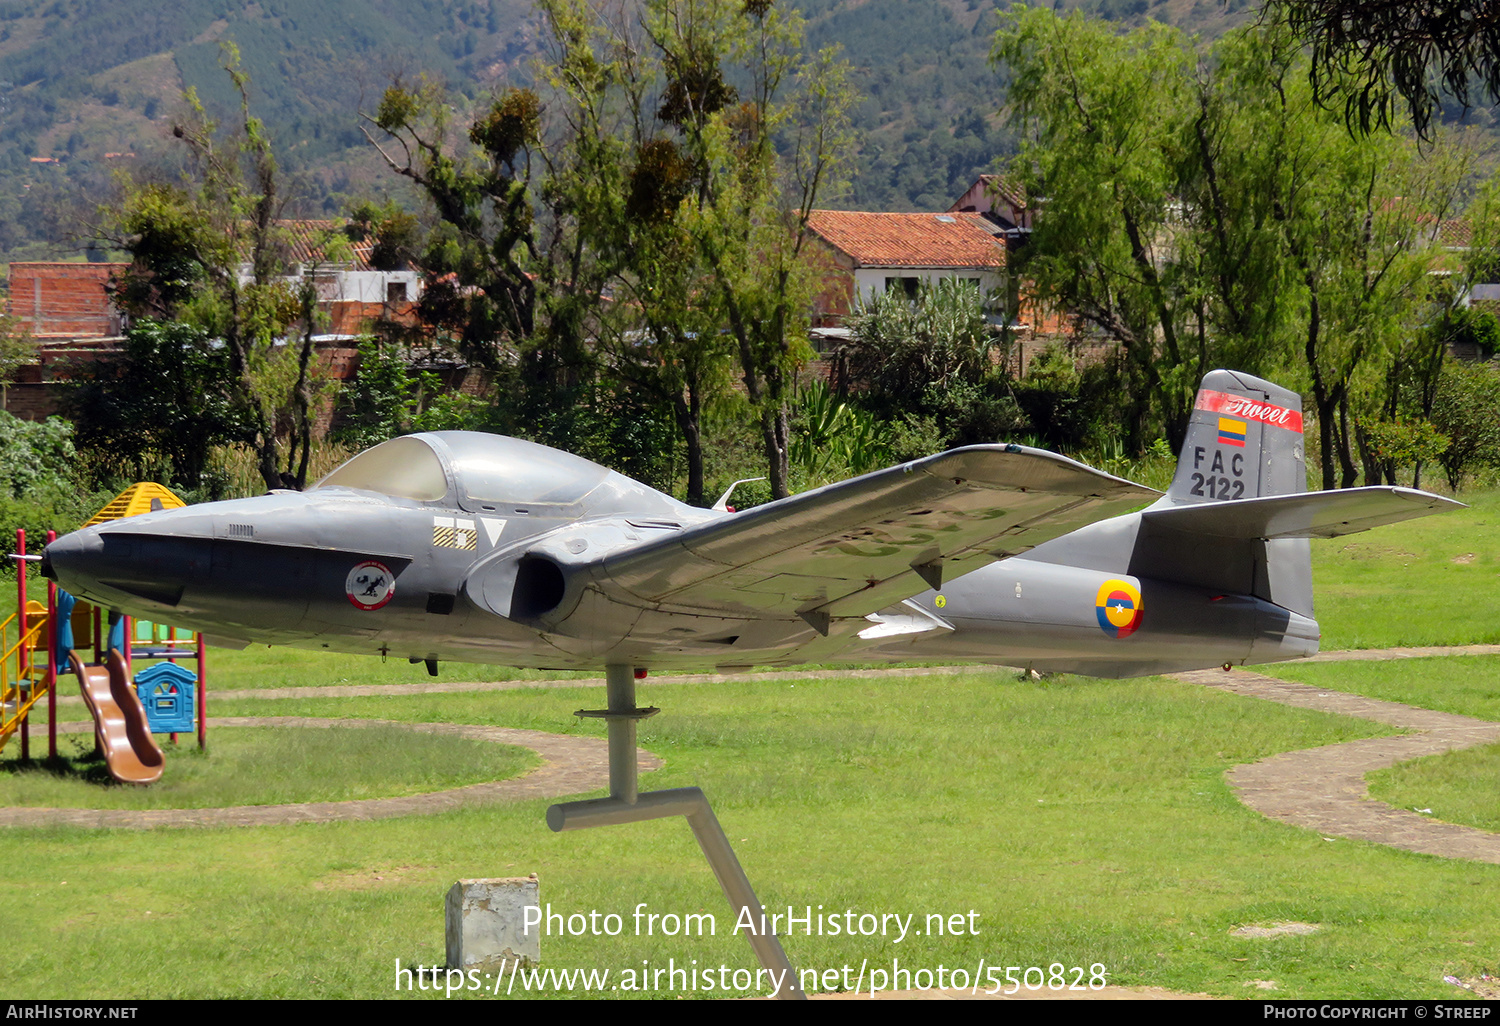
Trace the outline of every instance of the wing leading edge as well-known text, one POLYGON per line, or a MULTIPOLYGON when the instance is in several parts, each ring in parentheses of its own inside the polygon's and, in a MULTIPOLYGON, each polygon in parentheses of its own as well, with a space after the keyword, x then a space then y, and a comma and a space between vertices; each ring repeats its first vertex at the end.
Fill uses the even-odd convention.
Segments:
POLYGON ((1087 525, 1135 509, 1160 493, 1046 451, 1013 445, 986 445, 962 448, 807 492, 690 528, 601 558, 588 567, 589 584, 617 601, 675 611, 784 619, 796 614, 825 634, 831 618, 867 616, 933 586, 1087 525))

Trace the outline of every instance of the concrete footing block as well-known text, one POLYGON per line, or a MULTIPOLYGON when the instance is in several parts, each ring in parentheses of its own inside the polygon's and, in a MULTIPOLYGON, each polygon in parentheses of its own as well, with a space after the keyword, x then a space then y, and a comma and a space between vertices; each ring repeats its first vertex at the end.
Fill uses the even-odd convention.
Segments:
POLYGON ((518 960, 524 968, 540 963, 540 930, 533 926, 528 935, 525 925, 525 907, 540 907, 538 879, 533 875, 528 878, 496 878, 460 880, 447 892, 445 912, 447 967, 451 969, 497 971, 518 960))

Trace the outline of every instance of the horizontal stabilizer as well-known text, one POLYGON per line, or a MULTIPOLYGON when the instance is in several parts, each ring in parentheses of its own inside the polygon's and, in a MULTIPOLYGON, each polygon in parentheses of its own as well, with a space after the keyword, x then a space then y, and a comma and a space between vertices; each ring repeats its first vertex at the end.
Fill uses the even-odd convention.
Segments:
POLYGON ((1464 508, 1464 504, 1434 494, 1407 488, 1383 486, 1259 497, 1249 499, 1151 509, 1141 514, 1144 524, 1183 533, 1233 539, 1332 538, 1453 509, 1464 508))

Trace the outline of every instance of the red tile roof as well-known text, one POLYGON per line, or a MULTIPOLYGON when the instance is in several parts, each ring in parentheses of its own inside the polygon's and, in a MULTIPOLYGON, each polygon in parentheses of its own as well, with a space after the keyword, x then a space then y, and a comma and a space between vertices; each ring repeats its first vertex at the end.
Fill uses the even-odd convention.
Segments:
POLYGON ((1437 227, 1437 238, 1441 244, 1448 247, 1465 248, 1469 246, 1472 240, 1472 224, 1465 218, 1442 220, 1437 227))
POLYGON ((1018 209, 1024 210, 1027 206, 1024 194, 1019 184, 1009 177, 991 174, 981 174, 978 181, 983 183, 987 191, 1018 209))
POLYGON ((818 210, 811 213, 809 227, 831 245, 854 259, 861 267, 1003 268, 1005 263, 1004 245, 986 229, 983 218, 971 214, 881 213, 818 210))
MULTIPOLYGON (((320 263, 325 260, 322 249, 329 234, 338 231, 335 221, 316 219, 279 219, 275 225, 284 232, 289 251, 288 257, 291 262, 301 264, 320 263)), ((357 242, 349 241, 349 253, 352 269, 360 271, 371 270, 369 261, 374 245, 373 239, 357 242)))

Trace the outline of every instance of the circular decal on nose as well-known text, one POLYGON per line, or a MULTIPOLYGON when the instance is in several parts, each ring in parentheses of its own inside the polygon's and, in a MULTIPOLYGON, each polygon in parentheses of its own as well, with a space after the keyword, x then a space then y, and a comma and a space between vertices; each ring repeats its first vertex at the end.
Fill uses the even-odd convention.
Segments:
POLYGON ((1139 626, 1142 614, 1141 592, 1131 583, 1120 579, 1112 579, 1104 582, 1097 593, 1096 602, 1096 613, 1099 625, 1107 635, 1113 638, 1124 638, 1133 633, 1139 626))
POLYGON ((346 594, 352 604, 358 608, 367 611, 380 609, 390 601, 394 594, 394 575, 387 566, 377 561, 368 561, 355 565, 346 578, 346 594))

